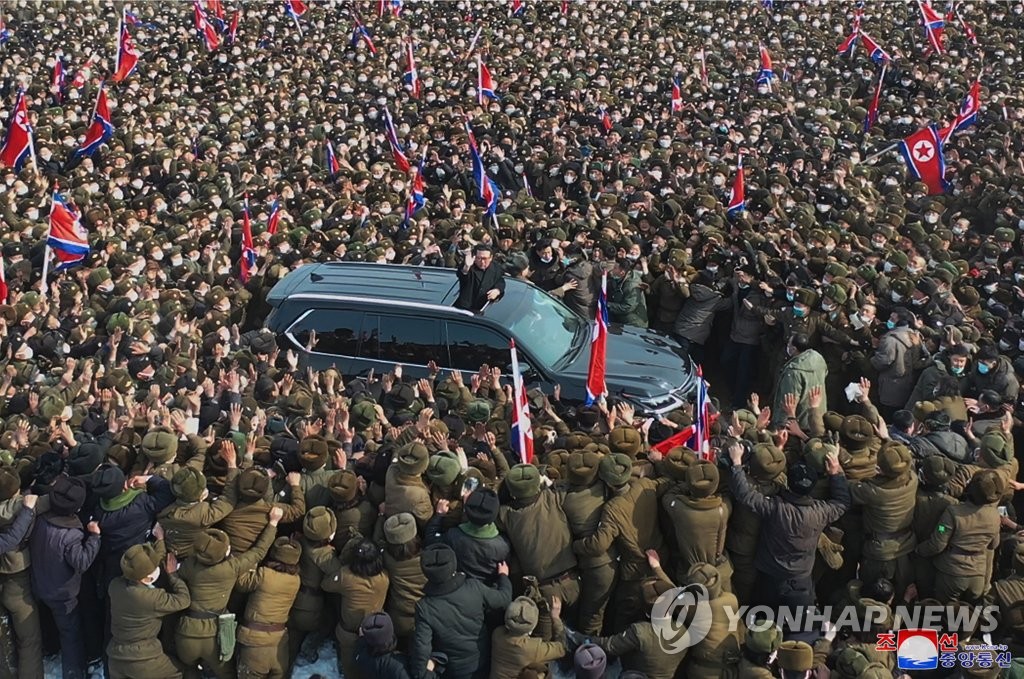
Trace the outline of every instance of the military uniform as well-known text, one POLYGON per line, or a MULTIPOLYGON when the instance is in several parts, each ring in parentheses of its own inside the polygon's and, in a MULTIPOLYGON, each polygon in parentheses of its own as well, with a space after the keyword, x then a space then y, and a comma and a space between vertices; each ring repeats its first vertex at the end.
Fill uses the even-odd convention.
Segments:
POLYGON ((206 489, 206 478, 202 473, 191 468, 185 468, 178 471, 171 480, 172 489, 177 499, 174 504, 166 508, 157 517, 165 532, 165 539, 168 549, 177 556, 184 559, 192 555, 194 540, 201 530, 213 525, 224 518, 234 509, 237 493, 237 485, 233 482, 238 473, 237 467, 228 471, 225 492, 222 496, 211 502, 200 501, 202 491, 206 489))
MULTIPOLYGON (((337 573, 324 579, 322 587, 325 592, 342 595, 339 600, 338 611, 338 621, 335 632, 339 650, 339 665, 346 678, 357 679, 374 679, 370 677, 363 677, 356 666, 354 660, 355 649, 361 621, 369 614, 383 609, 389 585, 389 578, 386 571, 366 578, 352 572, 348 566, 343 566, 337 573)), ((360 542, 351 540, 346 550, 357 547, 360 542)), ((343 555, 342 562, 346 561, 343 555)))
POLYGON ((162 540, 154 544, 136 545, 127 550, 121 560, 122 576, 114 579, 108 588, 111 616, 111 639, 107 647, 107 654, 111 679, 136 679, 140 677, 158 677, 170 679, 180 679, 183 674, 164 650, 158 638, 163 617, 188 608, 191 598, 186 584, 174 573, 167 574, 167 588, 146 586, 138 582, 157 569, 167 553, 162 540))
POLYGON ((267 523, 269 510, 274 506, 281 508, 284 513, 281 523, 286 524, 299 520, 305 513, 305 503, 304 496, 298 485, 290 487, 290 503, 272 503, 263 498, 269 487, 269 479, 265 473, 251 467, 237 477, 239 500, 232 511, 216 525, 230 537, 232 550, 236 553, 241 553, 251 548, 267 523))
MULTIPOLYGON (((286 675, 288 667, 288 647, 286 622, 300 585, 299 576, 268 564, 241 574, 237 582, 237 587, 240 591, 250 593, 244 615, 244 621, 238 629, 237 639, 239 644, 237 663, 239 679, 281 679, 286 675)), ((270 561, 282 564, 285 568, 298 566, 301 550, 299 544, 286 538, 279 538, 271 548, 270 561)))
MULTIPOLYGON (((732 586, 739 602, 746 605, 750 600, 755 578, 754 557, 756 553, 761 523, 760 517, 740 503, 733 504, 726 536, 726 543, 733 569, 732 586)), ((755 446, 749 468, 749 474, 752 487, 766 497, 777 495, 785 486, 786 457, 782 450, 769 444, 760 444, 755 446)))
POLYGON ((300 587, 289 615, 289 659, 293 663, 307 635, 321 631, 329 619, 325 614, 325 599, 320 586, 325 577, 334 576, 340 569, 342 564, 330 541, 336 530, 337 525, 333 512, 322 506, 310 511, 303 521, 303 534, 298 538, 302 551, 299 566, 300 587))
POLYGON ((524 596, 513 600, 506 611, 504 625, 495 629, 491 636, 491 664, 490 679, 519 679, 523 670, 532 665, 542 665, 565 656, 566 652, 564 627, 558 618, 550 619, 539 627, 547 628, 548 634, 534 637, 534 631, 539 626, 541 616, 547 617, 546 612, 542 613, 534 601, 524 596))
MULTIPOLYGON (((925 459, 921 464, 922 480, 917 492, 912 523, 917 542, 921 544, 930 538, 947 507, 957 503, 957 500, 946 492, 946 484, 953 474, 956 467, 955 463, 943 456, 933 456, 925 459)), ((919 555, 915 551, 913 558, 916 587, 920 598, 930 598, 934 596, 935 569, 933 559, 919 555)))
POLYGON ((731 591, 731 578, 733 569, 726 552, 727 531, 731 509, 730 503, 716 493, 719 483, 718 469, 712 463, 702 462, 688 467, 685 480, 666 493, 662 499, 662 507, 675 531, 676 549, 675 565, 677 582, 683 582, 689 569, 699 563, 709 563, 715 566, 721 575, 720 587, 726 592, 731 591))
POLYGON ((992 470, 984 470, 974 477, 968 490, 969 502, 947 506, 928 540, 917 547, 918 554, 926 558, 933 557, 936 571, 935 591, 937 599, 946 602, 956 599, 971 601, 979 599, 987 592, 993 569, 994 551, 998 544, 999 530, 999 515, 995 504, 1003 493, 1002 481, 992 470))
POLYGON ((178 658, 186 666, 185 679, 199 679, 199 665, 211 671, 220 679, 232 679, 236 676, 234 659, 230 657, 224 660, 218 638, 218 617, 226 612, 229 597, 239 576, 255 568, 266 555, 274 539, 276 527, 268 523, 253 546, 243 553, 227 556, 230 546, 229 538, 222 530, 210 529, 200 531, 195 538, 195 555, 184 562, 180 570, 180 576, 188 586, 191 597, 189 608, 178 620, 175 633, 175 647, 178 658))
MULTIPOLYGON (((0 555, 0 604, 3 608, 3 612, 9 615, 17 648, 18 660, 17 679, 43 679, 42 656, 42 640, 39 623, 38 607, 32 595, 30 576, 31 561, 28 547, 25 543, 12 550, 0 555)), ((0 530, 11 523, 23 507, 20 496, 0 502, 0 530)), ((0 662, 0 679, 12 679, 15 675, 5 662, 0 662)), ((5 482, 16 491, 18 482, 13 474, 0 475, 0 485, 5 482)), ((39 505, 44 499, 37 500, 37 516, 46 512, 39 505)), ((8 653, 2 653, 4 659, 8 658, 8 653)))
MULTIPOLYGON (((598 527, 604 502, 604 485, 596 480, 601 456, 598 452, 579 450, 570 455, 567 464, 568 485, 562 498, 562 507, 567 519, 574 541, 594 535, 598 527)), ((606 552, 590 556, 578 555, 581 589, 577 626, 582 633, 592 635, 600 633, 606 607, 610 599, 615 580, 617 552, 613 543, 606 552)))

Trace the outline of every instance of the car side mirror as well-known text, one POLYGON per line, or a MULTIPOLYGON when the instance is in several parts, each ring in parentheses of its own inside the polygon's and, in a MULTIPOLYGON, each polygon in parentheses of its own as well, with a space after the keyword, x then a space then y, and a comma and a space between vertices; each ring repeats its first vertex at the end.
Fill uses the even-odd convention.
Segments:
MULTIPOLYGON (((527 362, 520 360, 518 363, 520 372, 524 379, 525 380, 530 380, 537 375, 531 365, 527 362)), ((507 364, 504 371, 508 375, 513 375, 513 369, 511 364, 507 364)))

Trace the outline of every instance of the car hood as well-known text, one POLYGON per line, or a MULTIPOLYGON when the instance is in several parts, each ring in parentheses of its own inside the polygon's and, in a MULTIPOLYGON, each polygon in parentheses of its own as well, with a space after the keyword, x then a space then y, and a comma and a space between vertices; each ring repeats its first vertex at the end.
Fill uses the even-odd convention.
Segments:
MULTIPOLYGON (((696 383, 692 364, 685 351, 675 340, 661 333, 630 327, 612 325, 609 329, 606 353, 606 381, 610 396, 621 396, 625 394, 642 397, 662 395, 681 389, 688 393, 696 383)), ((573 362, 559 372, 586 380, 588 372, 590 353, 589 348, 584 348, 573 362)))

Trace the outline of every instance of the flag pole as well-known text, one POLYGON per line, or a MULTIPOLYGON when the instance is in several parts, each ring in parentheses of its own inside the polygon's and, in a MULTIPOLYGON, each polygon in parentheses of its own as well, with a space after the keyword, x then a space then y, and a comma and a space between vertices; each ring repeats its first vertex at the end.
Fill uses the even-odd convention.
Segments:
POLYGON ((481 57, 477 54, 478 77, 477 82, 478 86, 477 87, 478 105, 483 106, 482 79, 482 62, 481 57))
POLYGON ((37 178, 40 174, 40 169, 38 165, 34 143, 34 129, 31 124, 26 121, 29 134, 29 146, 30 156, 37 178))
POLYGON ((887 145, 883 150, 876 154, 872 154, 860 162, 861 165, 865 165, 871 161, 876 160, 887 154, 899 145, 899 141, 887 145))
POLYGON ((289 11, 294 21, 299 34, 300 38, 304 36, 303 35, 298 15, 293 11, 291 9, 289 4, 289 11))
POLYGON ((48 226, 46 238, 44 252, 41 287, 41 294, 45 297, 48 291, 48 285, 47 281, 49 270, 49 265, 51 249, 48 243, 50 235, 52 231, 52 215, 55 204, 53 197, 58 188, 55 182, 51 196, 51 204, 48 221, 48 226))
POLYGON ((121 37, 123 29, 126 9, 126 5, 123 5, 121 14, 119 20, 116 38, 115 39, 115 50, 114 71, 115 75, 118 72, 119 68, 121 37))
POLYGON ((483 27, 484 26, 480 25, 477 30, 462 61, 469 59, 473 52, 476 44, 482 32, 483 27))

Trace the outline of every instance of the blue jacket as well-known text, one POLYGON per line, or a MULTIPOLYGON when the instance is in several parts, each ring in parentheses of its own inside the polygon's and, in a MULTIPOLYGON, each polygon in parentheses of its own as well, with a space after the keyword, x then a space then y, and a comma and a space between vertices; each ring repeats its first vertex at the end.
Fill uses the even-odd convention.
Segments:
POLYGON ((93 518, 99 523, 102 535, 100 572, 98 579, 102 592, 106 592, 109 584, 113 579, 121 575, 120 560, 125 551, 131 546, 146 542, 159 512, 174 502, 174 496, 169 482, 164 478, 153 476, 148 481, 146 491, 135 495, 122 507, 118 498, 108 501, 102 501, 96 506, 93 518))
MULTIPOLYGON (((46 512, 36 521, 29 543, 32 565, 30 571, 33 592, 37 598, 44 601, 52 608, 56 605, 64 607, 64 612, 70 612, 77 604, 82 576, 95 560, 100 548, 100 535, 85 532, 77 516, 60 516, 46 512)), ((24 510, 18 518, 25 514, 24 510)))

